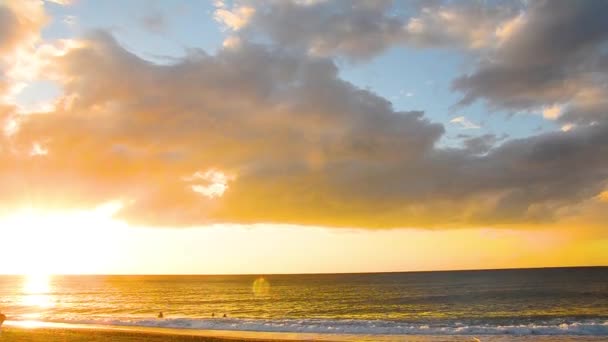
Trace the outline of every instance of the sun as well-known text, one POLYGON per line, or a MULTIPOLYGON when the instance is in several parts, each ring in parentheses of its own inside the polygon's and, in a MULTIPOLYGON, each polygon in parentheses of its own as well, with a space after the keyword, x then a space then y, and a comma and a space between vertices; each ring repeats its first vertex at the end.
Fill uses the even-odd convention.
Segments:
POLYGON ((45 274, 28 274, 24 279, 23 292, 27 294, 33 294, 31 295, 40 294, 44 294, 50 292, 50 279, 51 275, 45 274))
POLYGON ((2 221, 2 235, 6 241, 14 241, 18 243, 4 247, 12 249, 10 253, 13 267, 18 269, 18 273, 29 275, 37 275, 49 273, 47 269, 46 260, 49 260, 43 256, 51 251, 51 245, 55 244, 57 239, 54 235, 58 232, 53 232, 52 229, 48 229, 49 225, 55 225, 56 218, 50 218, 48 214, 30 209, 14 213, 2 221), (17 244, 19 248, 15 248, 17 244))
POLYGON ((3 241, 2 248, 6 260, 11 260, 0 267, 0 273, 24 274, 32 277, 31 286, 44 283, 39 281, 50 274, 65 273, 85 273, 96 260, 100 260, 104 257, 102 252, 96 252, 97 246, 109 244, 107 231, 113 225, 112 214, 118 209, 105 206, 88 211, 48 211, 36 209, 27 209, 21 210, 0 219, 0 235, 3 241))

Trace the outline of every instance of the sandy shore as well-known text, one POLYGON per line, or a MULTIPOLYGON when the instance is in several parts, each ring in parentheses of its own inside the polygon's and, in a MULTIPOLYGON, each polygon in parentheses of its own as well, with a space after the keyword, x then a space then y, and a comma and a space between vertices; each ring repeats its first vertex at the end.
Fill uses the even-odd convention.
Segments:
POLYGON ((129 342, 209 342, 260 341, 275 342, 298 341, 372 341, 427 342, 471 342, 475 341, 492 342, 509 342, 513 341, 522 342, 568 342, 591 341, 595 342, 606 341, 605 336, 480 336, 476 337, 470 336, 379 336, 364 335, 352 336, 337 336, 313 334, 273 334, 267 335, 258 333, 215 331, 202 331, 186 333, 169 329, 154 329, 144 330, 116 327, 85 326, 79 327, 68 326, 26 327, 14 326, 3 326, 0 338, 0 342, 100 342, 104 341, 129 342))
MULTIPOLYGON (((179 335, 167 334, 169 333, 120 330, 105 330, 73 328, 38 328, 4 327, 0 336, 0 342, 103 342, 107 341, 118 342, 214 342, 254 341, 259 342, 265 341, 270 342, 303 341, 340 341, 326 337, 326 338, 304 334, 290 340, 256 338, 246 336, 215 337, 207 336, 179 335)), ((431 337, 411 336, 410 338, 404 339, 395 339, 394 341, 428 342, 435 341, 442 342, 463 341, 474 341, 473 339, 462 337, 455 339, 447 337, 431 337)), ((368 336, 361 336, 361 338, 354 339, 350 341, 393 341, 393 339, 376 338, 368 336)))
POLYGON ((161 342, 165 341, 180 342, 209 342, 232 341, 235 340, 208 337, 194 336, 184 336, 138 332, 114 331, 85 330, 79 329, 65 329, 43 328, 30 329, 9 327, 11 328, 4 328, 0 337, 0 341, 15 342, 97 342, 105 341, 132 342, 142 342, 146 341, 153 342, 161 342))
POLYGON ((58 341, 65 342, 96 341, 125 341, 134 342, 145 341, 158 342, 162 341, 185 342, 203 341, 208 342, 253 341, 261 342, 266 341, 281 342, 307 339, 285 333, 284 337, 272 335, 265 336, 264 333, 255 333, 235 331, 215 331, 157 328, 110 326, 82 324, 72 324, 37 322, 33 325, 26 322, 11 322, 3 327, 0 336, 0 342, 9 341, 47 341, 51 342, 58 341))

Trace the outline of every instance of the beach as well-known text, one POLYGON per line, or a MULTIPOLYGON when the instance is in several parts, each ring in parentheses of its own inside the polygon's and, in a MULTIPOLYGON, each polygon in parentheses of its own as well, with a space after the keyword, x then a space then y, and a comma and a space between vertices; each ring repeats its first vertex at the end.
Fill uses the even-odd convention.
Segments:
POLYGON ((202 342, 231 341, 227 339, 223 339, 207 337, 170 335, 141 332, 112 331, 71 329, 62 329, 44 328, 32 329, 11 327, 9 328, 4 328, 0 340, 10 342, 39 342, 37 341, 53 342, 57 341, 84 342, 119 341, 123 341, 136 342, 140 341, 159 342, 163 341, 184 342, 202 342))
POLYGON ((0 338, 1 342, 100 342, 104 341, 123 342, 220 342, 243 341, 271 341, 276 342, 295 341, 373 341, 428 342, 472 342, 476 341, 493 342, 545 342, 554 341, 558 342, 605 341, 603 337, 593 336, 488 336, 419 336, 415 335, 409 336, 332 336, 307 335, 293 336, 288 339, 255 337, 243 335, 239 336, 239 332, 232 336, 214 337, 204 335, 223 332, 190 332, 197 335, 190 335, 168 331, 148 331, 125 329, 119 330, 95 327, 67 327, 59 328, 55 327, 29 328, 11 326, 3 328, 0 338))
POLYGON ((49 342, 59 341, 64 342, 97 342, 106 341, 129 342, 159 342, 163 341, 180 342, 206 342, 255 341, 260 342, 269 341, 276 342, 299 341, 403 341, 424 342, 437 341, 442 342, 475 341, 472 337, 456 336, 375 336, 369 336, 302 334, 258 333, 235 331, 177 331, 173 329, 154 329, 122 327, 102 327, 89 325, 71 326, 62 326, 50 324, 42 327, 28 328, 16 326, 4 327, 0 340, 10 342, 36 342, 40 341, 49 342))
MULTIPOLYGON (((187 342, 195 341, 202 342, 241 341, 283 341, 294 340, 294 336, 288 336, 284 339, 277 335, 266 338, 262 334, 236 331, 216 331, 194 330, 117 326, 104 326, 88 324, 71 324, 40 322, 9 322, 2 327, 0 341, 68 341, 72 342, 87 341, 149 341, 153 342, 162 341, 187 342)), ((302 340, 302 338, 295 338, 295 340, 302 340)))

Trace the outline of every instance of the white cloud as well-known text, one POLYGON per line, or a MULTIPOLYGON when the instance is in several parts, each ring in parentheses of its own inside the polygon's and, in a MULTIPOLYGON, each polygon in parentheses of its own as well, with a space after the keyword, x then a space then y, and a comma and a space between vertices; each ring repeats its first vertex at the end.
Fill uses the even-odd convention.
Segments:
POLYGON ((52 3, 63 6, 70 5, 72 2, 72 0, 44 0, 47 2, 52 3))
POLYGON ((242 42, 241 40, 242 39, 237 36, 228 36, 223 42, 223 47, 226 48, 236 48, 240 46, 242 42))
POLYGON ((225 5, 223 3, 222 6, 216 8, 214 15, 214 19, 218 22, 224 25, 228 28, 232 30, 237 31, 248 24, 251 18, 256 12, 255 8, 247 6, 236 7, 230 10, 225 9, 225 5))
POLYGON ((62 21, 67 25, 71 27, 72 27, 77 24, 77 18, 74 16, 70 15, 66 15, 63 19, 62 21))
POLYGON ((566 123, 568 124, 565 124, 561 127, 561 131, 566 132, 567 132, 575 128, 576 126, 577 125, 570 123, 566 123))
POLYGON ((559 105, 553 105, 551 106, 547 106, 543 108, 542 114, 545 119, 555 120, 556 119, 560 117, 563 111, 563 106, 559 105))
POLYGON ((30 152, 30 156, 44 156, 48 154, 48 149, 44 148, 40 143, 36 142, 35 142, 32 147, 31 151, 30 152))
POLYGON ((459 116, 450 120, 450 123, 458 124, 460 125, 462 129, 479 129, 482 127, 470 121, 465 117, 463 116, 459 116))
POLYGON ((400 90, 400 94, 403 96, 408 97, 413 97, 415 93, 404 90, 406 89, 401 89, 403 90, 400 90))
POLYGON ((235 177, 226 175, 222 172, 212 169, 205 172, 197 172, 190 177, 185 177, 184 180, 188 182, 197 182, 196 184, 192 184, 191 187, 192 191, 203 195, 209 198, 221 197, 228 188, 228 182, 234 180, 235 177))

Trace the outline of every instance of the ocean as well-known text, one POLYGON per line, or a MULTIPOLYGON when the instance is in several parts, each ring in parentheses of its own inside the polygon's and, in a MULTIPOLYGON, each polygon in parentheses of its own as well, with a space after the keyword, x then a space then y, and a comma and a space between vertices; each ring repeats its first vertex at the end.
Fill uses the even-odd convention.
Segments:
POLYGON ((0 276, 0 310, 6 314, 9 321, 39 321, 78 324, 92 324, 187 329, 370 335, 514 336, 541 335, 581 337, 605 336, 608 341, 608 267, 572 268, 360 274, 260 275, 124 276, 0 276), (157 317, 162 310, 164 318, 157 317))

